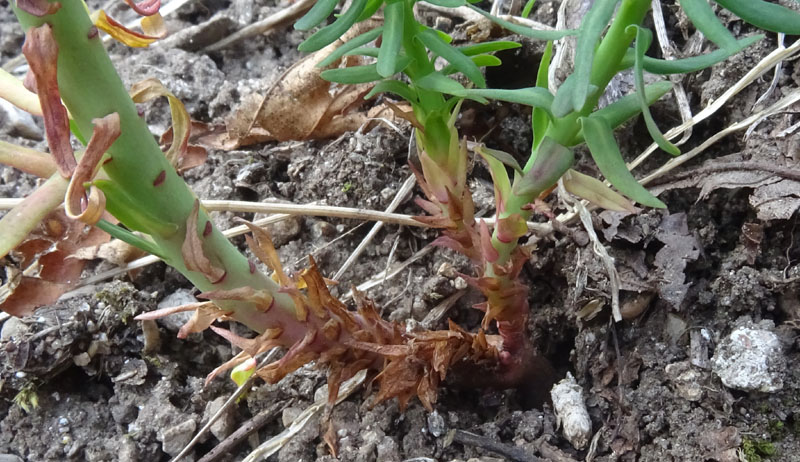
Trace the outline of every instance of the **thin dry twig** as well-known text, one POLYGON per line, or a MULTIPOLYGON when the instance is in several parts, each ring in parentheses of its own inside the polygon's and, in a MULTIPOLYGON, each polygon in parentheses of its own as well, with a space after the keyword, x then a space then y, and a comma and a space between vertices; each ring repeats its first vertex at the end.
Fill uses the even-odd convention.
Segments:
MULTIPOLYGON (((183 449, 171 462, 177 462, 188 454, 200 439, 210 430, 212 426, 223 414, 226 410, 235 404, 239 397, 243 395, 251 386, 258 374, 252 374, 228 399, 218 411, 210 418, 208 422, 183 449)), ((266 355, 260 363, 257 368, 258 369, 265 366, 271 362, 278 353, 278 348, 272 348, 266 355)))
MULTIPOLYGON (((791 46, 784 48, 778 48, 765 57, 744 76, 727 90, 718 98, 710 103, 702 110, 696 114, 689 120, 669 130, 664 136, 668 139, 672 139, 714 114, 734 96, 773 67, 778 63, 789 58, 800 51, 800 41, 795 41, 791 46)), ((657 143, 652 143, 648 148, 628 165, 629 169, 633 170, 644 162, 657 148, 657 143)), ((676 159, 682 159, 687 156, 685 154, 676 159)), ((751 116, 744 120, 750 120, 751 116)))
POLYGON ((217 42, 206 47, 203 51, 208 52, 217 51, 246 38, 265 33, 282 25, 293 21, 301 16, 313 6, 316 0, 300 0, 286 8, 259 21, 247 26, 225 38, 217 42))
MULTIPOLYGON (((303 429, 310 420, 326 406, 328 399, 327 394, 323 395, 299 415, 295 419, 285 430, 259 446, 246 457, 242 462, 254 462, 264 460, 279 450, 296 434, 303 429)), ((350 379, 344 382, 340 388, 336 403, 337 404, 344 400, 358 388, 365 380, 367 376, 367 370, 363 369, 350 379)))
POLYGON ((475 434, 461 430, 454 430, 452 440, 461 444, 471 446, 477 447, 491 451, 516 462, 544 462, 544 460, 527 452, 523 449, 506 444, 485 436, 475 434))
POLYGON ((563 181, 559 180, 558 191, 559 195, 569 207, 573 209, 578 215, 584 228, 593 244, 593 251, 601 260, 605 266, 610 286, 612 315, 615 322, 620 322, 622 318, 619 303, 619 294, 620 286, 619 279, 614 260, 609 254, 606 248, 600 241, 596 233, 592 222, 590 213, 587 209, 582 200, 573 198, 565 189, 563 185, 563 181))
MULTIPOLYGON (((667 31, 660 0, 652 0, 652 15, 656 32, 657 39, 663 55, 665 59, 671 59, 676 55, 675 50, 667 35, 667 31)), ((683 76, 679 74, 669 77, 673 84, 673 93, 676 99, 683 124, 692 119, 692 115, 688 97, 682 83, 683 76)), ((684 144, 691 137, 692 129, 690 126, 684 133, 681 139, 674 144, 678 145, 684 144)))
POLYGON ((236 430, 200 459, 197 462, 215 462, 223 456, 228 455, 232 450, 251 434, 259 430, 277 416, 280 411, 286 406, 287 401, 281 401, 272 405, 266 409, 263 410, 243 424, 236 430))
MULTIPOLYGON (((336 273, 333 277, 334 280, 339 280, 360 256, 378 232, 382 229, 384 222, 378 220, 369 232, 336 273)), ((411 191, 415 184, 415 177, 412 175, 407 178, 391 202, 386 208, 385 213, 391 213, 395 210, 411 191)))

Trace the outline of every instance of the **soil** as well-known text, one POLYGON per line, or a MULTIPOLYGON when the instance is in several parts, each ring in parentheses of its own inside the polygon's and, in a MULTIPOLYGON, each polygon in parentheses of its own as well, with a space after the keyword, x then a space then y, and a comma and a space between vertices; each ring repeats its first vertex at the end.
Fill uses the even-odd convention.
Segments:
MULTIPOLYGON (((334 408, 332 419, 341 461, 479 461, 512 460, 677 461, 800 460, 800 371, 790 365, 800 360, 800 235, 796 210, 784 218, 766 217, 752 200, 758 185, 712 174, 680 183, 679 174, 712 166, 719 159, 769 163, 800 171, 799 138, 786 129, 799 121, 796 109, 764 119, 749 136, 730 135, 678 170, 660 197, 669 207, 630 215, 593 213, 594 227, 616 264, 621 282, 622 323, 610 322, 610 279, 578 221, 551 235, 529 240, 537 247, 522 276, 531 289, 530 332, 539 348, 564 376, 569 370, 582 389, 592 426, 592 447, 575 449, 562 433, 550 403, 529 408, 524 390, 477 390, 446 383, 431 415, 415 400, 402 412, 395 401, 374 404, 367 386, 334 408), (731 333, 746 329, 771 342, 760 358, 764 366, 748 375, 756 383, 734 386, 721 375, 720 357, 737 354, 731 333), (528 459, 490 449, 485 440, 522 451, 528 459), (456 429, 487 438, 467 441, 451 431, 456 429), (590 304, 599 306, 596 318, 583 316, 590 304)), ((26 318, 4 320, 0 340, 0 460, 166 461, 176 454, 236 387, 223 377, 204 385, 205 375, 234 354, 230 345, 210 331, 177 340, 178 319, 159 321, 156 348, 144 353, 145 334, 133 315, 192 299, 191 286, 176 271, 155 263, 132 279, 124 276, 84 287, 26 318)), ((273 200, 385 209, 408 176, 409 127, 379 125, 365 133, 350 132, 338 139, 263 144, 226 152, 211 149, 207 162, 184 175, 201 199, 273 200)), ((157 77, 184 102, 195 120, 221 123, 248 93, 263 91, 302 55, 295 49, 306 35, 286 26, 269 35, 253 37, 220 52, 204 53, 197 42, 228 33, 288 6, 271 0, 189 2, 167 18, 168 28, 178 34, 168 45, 133 51, 113 43, 109 49, 127 85, 145 77, 157 77), (187 28, 223 16, 208 27, 187 28)), ((278 406, 268 424, 219 460, 242 460, 253 446, 276 434, 314 400, 315 391, 325 383, 325 375, 310 364, 275 385, 257 383, 185 460, 197 460, 260 411, 278 406)), ((450 251, 437 249, 368 293, 386 317, 402 322, 421 321, 440 301, 458 290, 457 271, 470 273, 468 262, 450 251)), ((314 255, 325 275, 334 275, 372 226, 348 220, 302 217, 271 227, 281 257, 291 271, 302 268, 308 254, 314 255)), ((466 105, 461 128, 469 136, 522 157, 530 143, 529 115, 516 105, 466 105)), ((360 283, 429 244, 436 235, 429 230, 386 225, 342 279, 346 286, 360 283)), ((774 33, 729 61, 682 79, 695 114, 777 46, 774 33)), ((751 114, 756 100, 770 87, 771 72, 694 130, 683 150, 688 151, 718 130, 751 114)), ((269 461, 332 461, 317 416, 269 461)), ((531 44, 507 57, 509 71, 491 71, 491 85, 512 87, 527 84, 514 77, 535 68, 542 46, 531 44)), ((0 0, 0 65, 18 56, 23 36, 5 0, 0 0)), ((479 326, 478 295, 469 291, 445 316, 474 331, 479 326)), ((617 133, 626 156, 634 157, 650 143, 643 122, 636 119, 617 133)), ((769 105, 800 85, 800 69, 796 60, 783 63, 775 90, 759 107, 769 105)), ((477 161, 471 176, 478 211, 489 215, 493 208, 488 171, 477 161)), ((3 197, 22 197, 33 189, 37 180, 4 167, 0 184, 3 197)), ((37 120, 32 135, 0 123, 0 139, 45 149, 37 120)), ((681 122, 673 99, 667 98, 653 108, 662 130, 681 122)), ((154 132, 162 132, 169 124, 166 103, 142 106, 154 132)), ((676 8, 664 7, 679 49, 686 43, 684 18, 672 16, 676 8)), ((559 2, 536 2, 535 16, 551 23, 559 2)), ((753 28, 723 14, 736 35, 752 35, 753 28)), ((214 216, 221 227, 231 226, 233 215, 251 219, 253 215, 225 213, 214 216)), ((658 168, 669 156, 655 154, 640 170, 658 168)), ((111 263, 95 261, 84 276, 110 269, 111 263)), ((419 214, 409 195, 397 211, 419 214)), ((594 172, 584 153, 579 152, 579 169, 594 172)), ((458 29, 460 21, 437 21, 438 26, 458 29)), ((789 195, 781 202, 787 208, 798 197, 789 195)), ((554 199, 555 212, 565 211, 554 199)))

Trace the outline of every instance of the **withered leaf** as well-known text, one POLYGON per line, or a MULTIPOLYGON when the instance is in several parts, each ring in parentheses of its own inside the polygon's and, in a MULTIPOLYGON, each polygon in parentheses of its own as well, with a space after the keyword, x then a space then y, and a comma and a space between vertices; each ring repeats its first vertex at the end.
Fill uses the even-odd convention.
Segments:
POLYGON ((81 248, 95 246, 108 241, 111 237, 97 228, 86 229, 85 224, 68 219, 63 211, 57 210, 52 212, 35 228, 24 242, 17 247, 21 252, 22 262, 19 276, 15 281, 11 281, 3 287, 4 298, 0 302, 0 309, 16 316, 30 315, 38 307, 54 303, 63 293, 74 287, 79 281, 85 262, 74 255, 81 248))
POLYGON ((202 273, 210 283, 219 283, 226 274, 224 269, 214 266, 205 254, 203 248, 202 241, 197 226, 199 211, 199 200, 195 200, 192 212, 187 220, 186 235, 184 243, 182 247, 182 254, 186 267, 191 271, 196 271, 202 273))
POLYGON ((41 104, 45 125, 45 132, 48 144, 59 171, 64 178, 70 178, 77 165, 70 142, 69 119, 66 108, 62 105, 58 84, 57 68, 58 52, 58 46, 53 36, 51 26, 45 24, 38 27, 31 28, 27 31, 23 52, 29 64, 31 71, 35 78, 35 87, 41 104))

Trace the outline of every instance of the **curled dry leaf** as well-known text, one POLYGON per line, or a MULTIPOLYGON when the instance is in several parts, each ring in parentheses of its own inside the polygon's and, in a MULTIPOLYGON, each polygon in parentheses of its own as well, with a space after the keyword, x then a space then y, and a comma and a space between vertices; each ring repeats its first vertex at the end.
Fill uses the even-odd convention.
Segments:
POLYGON ((153 43, 161 37, 153 36, 130 30, 120 23, 107 15, 103 10, 99 10, 91 14, 92 21, 97 28, 104 31, 116 40, 128 46, 137 48, 142 47, 146 47, 153 43))
POLYGON ((191 120, 188 112, 182 102, 157 79, 151 78, 133 84, 129 93, 134 102, 143 103, 159 97, 166 97, 169 103, 172 121, 172 126, 161 136, 161 145, 169 144, 165 154, 170 163, 180 172, 199 165, 205 162, 207 155, 205 149, 199 146, 189 144, 194 124, 191 120))
POLYGON ((126 3, 138 14, 145 17, 150 16, 157 14, 161 6, 161 0, 144 0, 137 2, 130 0, 125 0, 125 4, 126 3))
POLYGON ((197 226, 199 211, 199 200, 195 200, 192 212, 187 220, 186 233, 186 237, 182 249, 182 254, 186 267, 191 271, 196 271, 201 273, 205 276, 207 280, 213 284, 219 283, 225 276, 225 270, 214 265, 205 254, 202 243, 201 234, 197 226))
POLYGON ((30 14, 37 17, 42 17, 46 15, 53 14, 61 8, 61 4, 58 2, 50 2, 47 0, 17 0, 16 3, 17 7, 30 14))
POLYGON ((44 118, 46 139, 59 171, 64 178, 70 178, 77 165, 70 142, 69 118, 66 108, 62 105, 58 84, 57 68, 58 52, 58 46, 53 36, 52 29, 47 23, 41 26, 29 29, 26 34, 26 38, 23 48, 23 52, 29 64, 31 72, 35 79, 35 88, 39 98, 44 118))
POLYGON ((120 135, 120 119, 118 113, 112 113, 100 119, 93 119, 94 127, 93 133, 70 181, 65 200, 65 210, 68 217, 92 225, 96 224, 104 213, 105 205, 105 197, 99 188, 93 187, 88 195, 84 185, 93 179, 99 167, 101 158, 120 135))
POLYGON ((766 149, 753 154, 752 160, 748 160, 747 153, 739 153, 708 160, 700 166, 687 171, 671 175, 651 189, 657 194, 662 191, 680 188, 700 188, 699 199, 703 200, 717 189, 749 188, 753 190, 749 199, 750 205, 756 209, 758 218, 764 221, 789 218, 800 209, 800 175, 796 166, 781 153, 775 154, 766 149))
POLYGON ((109 240, 110 236, 96 228, 88 228, 84 224, 67 218, 63 211, 57 210, 50 213, 11 254, 20 260, 19 269, 15 275, 0 291, 0 309, 16 316, 22 316, 30 314, 38 307, 54 303, 62 294, 75 286, 79 281, 85 261, 74 256, 79 249, 89 246, 96 246, 109 240))
MULTIPOLYGON (((264 96, 252 95, 245 97, 244 102, 234 114, 226 120, 227 134, 208 141, 213 145, 227 149, 272 140, 284 141, 322 138, 334 136, 360 128, 372 117, 391 117, 390 112, 384 108, 372 115, 356 111, 372 84, 338 86, 321 78, 321 71, 342 65, 342 59, 322 69, 317 65, 339 46, 351 38, 373 29, 379 25, 376 21, 364 21, 351 28, 343 37, 327 47, 303 58, 282 74, 264 96)), ((351 66, 363 64, 361 58, 351 56, 345 59, 344 65, 351 66)))

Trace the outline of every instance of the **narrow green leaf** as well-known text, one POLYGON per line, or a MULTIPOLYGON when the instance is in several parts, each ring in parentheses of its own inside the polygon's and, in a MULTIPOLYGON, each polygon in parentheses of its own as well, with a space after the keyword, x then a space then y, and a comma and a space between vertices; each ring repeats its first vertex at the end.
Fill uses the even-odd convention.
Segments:
MULTIPOLYGON (((664 75, 689 73, 701 70, 707 68, 724 60, 764 38, 762 34, 738 40, 738 47, 734 52, 724 49, 718 49, 712 52, 703 55, 673 60, 663 60, 645 56, 643 62, 643 69, 650 73, 664 75)), ((620 69, 626 69, 633 66, 635 59, 635 50, 632 48, 627 51, 621 63, 620 69)))
POLYGON ((526 26, 518 25, 494 16, 470 4, 467 6, 497 24, 514 33, 531 38, 542 40, 557 40, 566 36, 576 35, 578 31, 573 29, 561 30, 538 30, 532 29, 526 26))
POLYGON ((334 10, 339 0, 318 0, 309 11, 294 24, 294 28, 297 30, 305 31, 317 26, 330 16, 334 10))
POLYGON ((549 113, 553 98, 552 94, 544 88, 530 87, 531 88, 515 89, 472 89, 464 90, 461 96, 486 98, 541 108, 549 113))
POLYGON ((350 8, 340 16, 331 24, 319 30, 298 46, 298 50, 302 52, 312 52, 317 51, 332 43, 343 35, 356 21, 358 17, 365 8, 367 0, 353 0, 350 8))
POLYGON ((504 204, 508 198, 511 191, 511 185, 507 171, 504 163, 491 153, 498 151, 490 150, 482 146, 479 146, 474 149, 486 162, 492 177, 492 181, 495 189, 496 201, 500 204, 504 204))
POLYGON ((156 244, 137 235, 123 228, 113 224, 101 218, 95 226, 96 226, 113 237, 129 244, 137 248, 163 259, 163 254, 161 250, 156 244))
POLYGON ((719 47, 731 51, 735 50, 739 47, 735 38, 716 16, 713 11, 707 0, 678 0, 681 6, 696 28, 702 32, 705 36, 719 47))
MULTIPOLYGON (((492 55, 485 54, 469 57, 474 62, 476 66, 481 67, 491 67, 500 66, 502 63, 500 59, 492 55)), ((452 64, 449 64, 440 70, 441 73, 445 75, 449 75, 454 73, 458 71, 452 64)))
POLYGON ((342 84, 353 84, 366 83, 381 80, 383 77, 377 72, 377 64, 371 64, 369 65, 348 67, 344 68, 339 68, 326 70, 321 73, 321 77, 326 80, 342 84))
POLYGON ((524 18, 528 18, 534 6, 535 2, 535 0, 528 0, 520 15, 524 18))
POLYGON ((715 1, 747 22, 761 29, 773 32, 781 32, 790 35, 800 35, 800 13, 780 5, 759 0, 715 0, 715 1))
POLYGON ((585 139, 591 154, 596 164, 607 180, 621 192, 642 205, 659 208, 666 208, 665 204, 655 197, 636 180, 628 169, 616 143, 611 129, 605 119, 601 117, 590 116, 580 118, 585 139))
MULTIPOLYGON (((453 95, 459 97, 467 97, 467 89, 458 82, 453 79, 447 77, 439 72, 432 72, 419 79, 416 80, 415 85, 424 89, 446 94, 453 95)), ((489 102, 484 98, 482 98, 478 95, 474 95, 470 98, 484 102, 489 102)))
POLYGON ((455 8, 467 5, 467 0, 424 0, 428 3, 438 6, 446 8, 455 8))
POLYGON ((325 67, 329 66, 350 52, 376 39, 383 32, 383 28, 382 26, 364 33, 352 39, 338 47, 338 48, 319 63, 318 67, 325 67))
POLYGON ((384 0, 368 0, 366 5, 364 9, 358 17, 356 22, 360 22, 373 17, 378 10, 383 4, 384 0))
POLYGON ((564 175, 563 183, 566 190, 572 194, 587 200, 593 204, 608 210, 617 211, 626 211, 634 214, 636 210, 632 203, 626 198, 605 185, 602 181, 571 169, 564 175))
POLYGON ((409 102, 413 105, 418 103, 417 95, 406 83, 395 80, 383 80, 375 85, 369 93, 365 97, 365 99, 369 99, 377 94, 386 92, 395 94, 409 102))
POLYGON ((488 156, 493 158, 497 160, 507 166, 512 168, 519 173, 523 173, 522 168, 514 157, 510 154, 503 151, 499 150, 492 149, 484 146, 480 146, 480 147, 476 149, 484 158, 488 156))
POLYGON ((405 0, 397 0, 386 4, 384 11, 384 30, 377 63, 377 70, 380 75, 384 77, 389 77, 394 74, 396 61, 402 46, 405 0))
POLYGON ((583 108, 590 90, 591 72, 595 51, 603 32, 609 23, 619 0, 596 0, 582 20, 578 36, 574 61, 574 70, 570 77, 574 80, 569 92, 572 110, 579 111, 583 108))
MULTIPOLYGON (((639 97, 635 92, 624 96, 613 103, 591 114, 592 117, 601 117, 605 119, 612 130, 624 123, 641 112, 641 106, 639 97)), ((647 85, 645 89, 646 94, 645 98, 648 106, 652 104, 672 89, 672 84, 668 81, 661 81, 647 85)), ((583 142, 583 135, 580 131, 569 145, 576 145, 583 142)))
POLYGON ((490 53, 504 50, 520 48, 522 45, 519 43, 511 41, 493 41, 491 42, 487 42, 457 47, 455 48, 466 56, 472 56, 480 54, 490 53))
POLYGON ((116 183, 110 180, 99 179, 92 182, 92 185, 102 190, 106 197, 106 209, 117 219, 128 228, 134 231, 139 231, 148 234, 157 234, 163 237, 169 237, 173 235, 177 232, 178 228, 176 224, 165 221, 153 215, 147 210, 136 200, 132 198, 116 183))
POLYGON ((481 88, 485 87, 486 83, 477 65, 469 58, 455 48, 445 43, 435 31, 427 28, 416 36, 429 50, 446 60, 467 77, 471 81, 481 88))
POLYGON ((636 31, 635 50, 636 54, 634 66, 634 77, 637 97, 640 103, 641 109, 649 134, 661 149, 674 156, 680 155, 680 150, 673 144, 666 139, 660 131, 651 114, 647 103, 644 82, 642 63, 645 51, 649 47, 652 37, 652 33, 648 30, 635 25, 626 27, 626 31, 634 27, 636 31))
POLYGON ((368 57, 377 58, 380 52, 380 48, 365 46, 363 47, 359 47, 354 49, 347 52, 346 55, 350 56, 353 55, 364 56, 368 57))
MULTIPOLYGON (((534 106, 532 112, 532 124, 533 138, 532 149, 535 151, 541 142, 547 129, 550 124, 550 119, 547 111, 540 107, 534 106)), ((553 45, 553 41, 548 41, 537 71, 536 87, 547 90, 549 83, 549 69, 552 57, 553 45)))
POLYGON ((544 137, 537 150, 535 161, 528 171, 515 179, 512 190, 515 195, 525 196, 534 199, 557 183, 559 179, 572 165, 574 161, 574 154, 572 150, 558 143, 549 137, 544 137))
MULTIPOLYGON (((567 77, 557 90, 552 105, 552 112, 553 116, 558 118, 563 117, 574 111, 572 95, 578 82, 575 74, 573 73, 567 77)), ((588 90, 589 94, 597 90, 596 86, 590 83, 588 90)))

